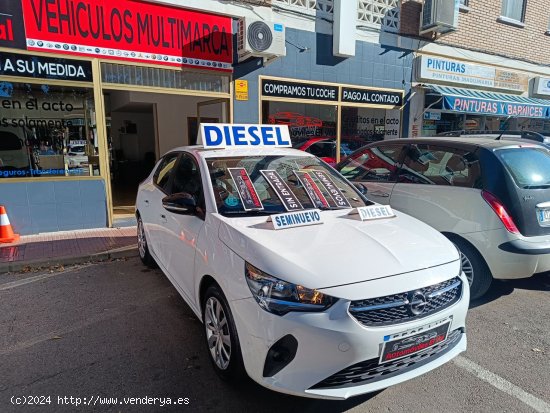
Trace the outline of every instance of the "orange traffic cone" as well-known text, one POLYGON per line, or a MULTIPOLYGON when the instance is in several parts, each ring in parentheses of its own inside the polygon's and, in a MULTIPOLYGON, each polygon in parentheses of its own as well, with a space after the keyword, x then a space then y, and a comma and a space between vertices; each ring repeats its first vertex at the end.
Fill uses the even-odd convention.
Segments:
POLYGON ((0 205, 0 243, 10 243, 19 240, 20 236, 19 234, 15 234, 12 229, 6 210, 4 206, 0 205))

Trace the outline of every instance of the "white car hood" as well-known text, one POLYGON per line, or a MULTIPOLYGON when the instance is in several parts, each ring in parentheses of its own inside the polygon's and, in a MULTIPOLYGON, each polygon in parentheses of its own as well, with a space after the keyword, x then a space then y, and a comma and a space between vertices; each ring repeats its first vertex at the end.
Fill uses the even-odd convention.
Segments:
POLYGON ((434 229, 412 217, 395 211, 397 216, 393 218, 369 221, 360 221, 356 215, 352 217, 347 215, 347 211, 321 211, 324 224, 278 230, 274 230, 271 222, 267 222, 267 216, 229 218, 216 214, 222 222, 219 228, 219 239, 242 258, 263 271, 280 279, 310 288, 325 288, 371 280, 424 269, 459 260, 458 252, 451 242, 434 229))

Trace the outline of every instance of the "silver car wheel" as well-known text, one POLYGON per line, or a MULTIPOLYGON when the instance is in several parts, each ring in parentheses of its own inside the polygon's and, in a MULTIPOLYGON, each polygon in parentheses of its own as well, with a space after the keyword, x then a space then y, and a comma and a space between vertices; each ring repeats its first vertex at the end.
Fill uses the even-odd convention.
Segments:
POLYGON ((138 228, 137 235, 138 247, 139 253, 141 258, 144 258, 146 254, 147 244, 143 224, 141 218, 138 221, 138 228))
POLYGON ((230 362, 231 352, 231 342, 229 332, 229 327, 227 317, 221 304, 216 297, 209 297, 206 303, 205 310, 205 324, 207 341, 211 356, 218 368, 226 370, 230 362))
POLYGON ((460 252, 461 261, 462 265, 462 270, 466 276, 470 286, 472 285, 474 278, 474 272, 472 263, 464 253, 460 252))

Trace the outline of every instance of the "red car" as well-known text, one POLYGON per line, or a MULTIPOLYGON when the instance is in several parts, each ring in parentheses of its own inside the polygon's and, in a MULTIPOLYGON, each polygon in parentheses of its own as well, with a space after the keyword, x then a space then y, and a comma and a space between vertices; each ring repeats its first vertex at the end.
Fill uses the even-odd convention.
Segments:
MULTIPOLYGON (((320 158, 332 166, 336 166, 336 138, 324 137, 313 137, 299 140, 293 139, 293 148, 301 150, 310 153, 320 158)), ((354 150, 364 145, 366 141, 353 139, 351 140, 342 140, 340 147, 340 157, 343 159, 350 155, 354 150)))

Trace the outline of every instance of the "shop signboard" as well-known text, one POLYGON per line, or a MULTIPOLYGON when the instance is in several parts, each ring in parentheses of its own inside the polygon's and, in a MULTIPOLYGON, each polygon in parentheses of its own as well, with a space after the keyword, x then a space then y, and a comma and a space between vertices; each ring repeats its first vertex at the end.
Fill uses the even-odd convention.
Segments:
POLYGON ((331 101, 336 102, 338 101, 338 86, 321 85, 310 83, 301 83, 278 80, 270 79, 262 79, 262 95, 265 97, 275 97, 296 99, 309 100, 331 101))
POLYGON ((465 87, 472 86, 520 92, 525 92, 528 88, 528 77, 522 73, 471 63, 444 58, 428 56, 421 56, 420 61, 419 80, 429 81, 435 83, 450 83, 465 87))
POLYGON ((533 118, 543 118, 550 117, 550 106, 532 104, 498 101, 475 98, 455 96, 444 96, 443 101, 443 109, 463 113, 491 115, 496 116, 507 116, 533 118))
POLYGON ((379 106, 398 107, 403 106, 403 93, 399 91, 394 91, 370 89, 365 89, 349 87, 342 87, 342 92, 341 101, 347 103, 370 104, 379 106))
POLYGON ((22 0, 27 46, 29 50, 44 51, 153 63, 171 66, 189 66, 206 69, 230 71, 232 67, 233 54, 232 47, 232 18, 193 11, 174 7, 137 1, 123 0, 118 1, 106 0, 22 0))
POLYGON ((6 1, 0 2, 0 47, 7 47, 12 48, 25 49, 26 45, 22 10, 21 6, 21 2, 12 0, 10 1, 6 1))
POLYGON ((550 96, 550 78, 546 77, 537 77, 534 82, 533 89, 533 95, 543 96, 545 97, 550 96))
POLYGON ((34 78, 78 81, 85 82, 92 82, 92 69, 91 62, 87 61, 30 55, 2 52, 0 52, 0 75, 34 78))

